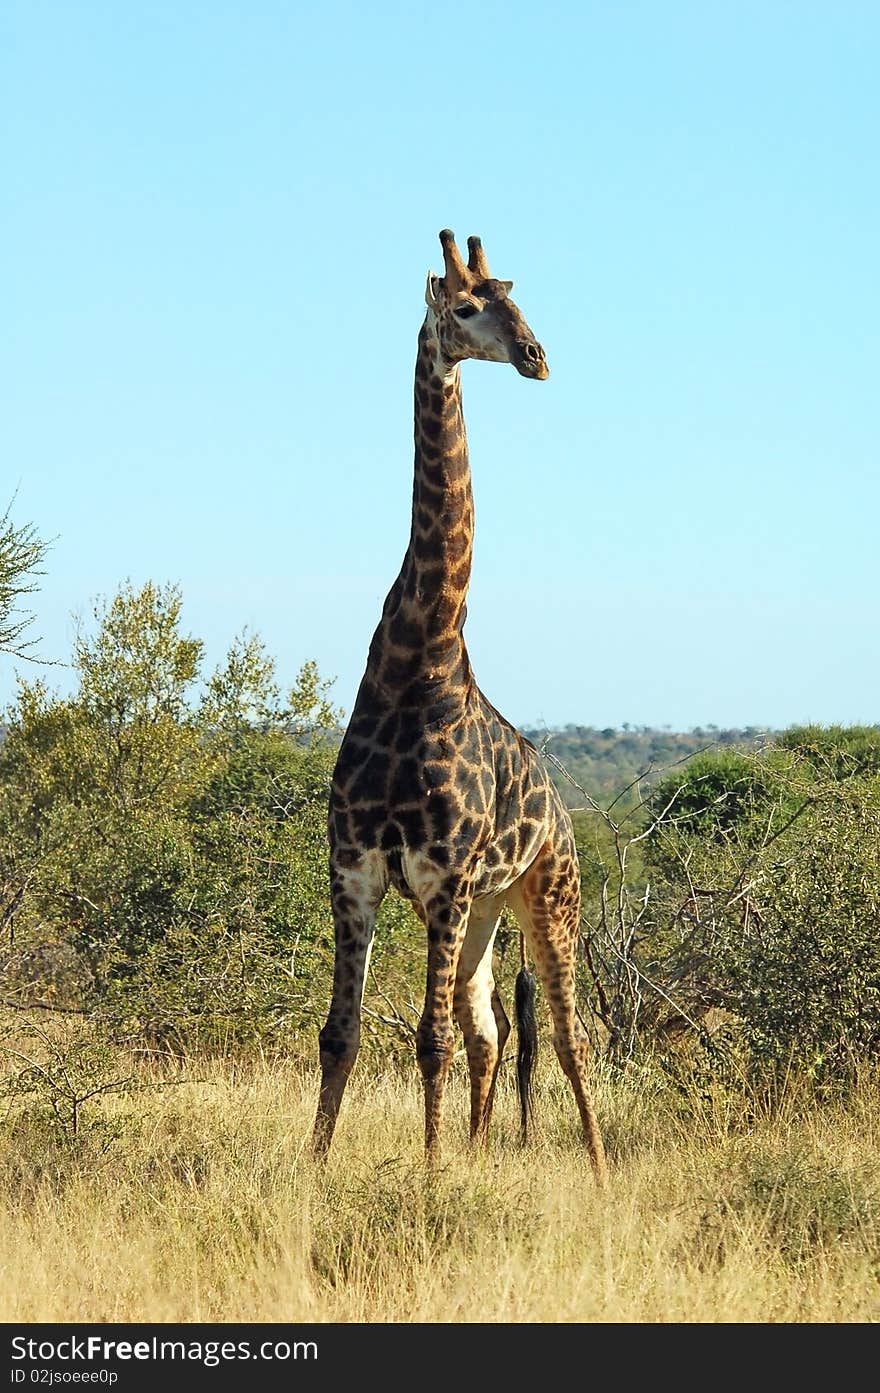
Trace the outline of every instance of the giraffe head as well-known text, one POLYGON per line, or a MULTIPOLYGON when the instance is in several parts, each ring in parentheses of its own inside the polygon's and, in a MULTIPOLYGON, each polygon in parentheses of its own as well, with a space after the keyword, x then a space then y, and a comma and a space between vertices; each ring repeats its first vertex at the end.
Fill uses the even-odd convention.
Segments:
POLYGON ((436 321, 436 329, 443 357, 452 364, 468 359, 509 362, 525 377, 543 380, 549 375, 544 350, 509 295, 513 283, 492 278, 480 238, 473 236, 468 238, 469 259, 466 265, 457 247, 453 233, 446 229, 439 233, 445 264, 445 275, 441 278, 429 271, 426 289, 426 302, 436 321))

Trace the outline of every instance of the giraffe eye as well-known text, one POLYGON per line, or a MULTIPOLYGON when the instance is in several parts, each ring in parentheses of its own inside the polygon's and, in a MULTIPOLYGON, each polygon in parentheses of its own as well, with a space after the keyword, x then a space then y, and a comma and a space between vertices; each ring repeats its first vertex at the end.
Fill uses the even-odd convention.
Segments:
POLYGON ((454 312, 456 316, 462 319, 468 319, 479 313, 478 307, 471 303, 464 303, 456 308, 454 312))

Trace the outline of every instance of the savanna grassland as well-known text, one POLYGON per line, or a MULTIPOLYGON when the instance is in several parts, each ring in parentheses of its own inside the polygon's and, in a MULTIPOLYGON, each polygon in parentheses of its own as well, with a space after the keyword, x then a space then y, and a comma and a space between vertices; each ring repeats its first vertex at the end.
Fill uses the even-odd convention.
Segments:
POLYGON ((513 1086, 505 1075, 488 1152, 474 1155, 465 1140, 466 1087, 459 1061, 447 1100, 447 1145, 442 1165, 428 1173, 422 1158, 422 1106, 416 1071, 358 1068, 349 1089, 331 1157, 323 1171, 313 1167, 307 1148, 317 1085, 316 1074, 298 1065, 264 1061, 138 1073, 144 1091, 104 1095, 83 1106, 76 1135, 45 1107, 19 1104, 8 1110, 0 1134, 0 1183, 5 1219, 0 1235, 0 1318, 6 1322, 167 1321, 420 1322, 441 1319, 462 1322, 867 1322, 880 1317, 880 1161, 875 1080, 864 1080, 842 1102, 821 1104, 793 1086, 772 1108, 745 1114, 739 1102, 716 1091, 684 1091, 643 1070, 615 1080, 600 1071, 595 1090, 613 1168, 609 1189, 596 1191, 579 1139, 573 1104, 552 1060, 542 1060, 538 1133, 525 1151, 519 1147, 513 1086))
MULTIPOLYGON (((381 908, 364 1002, 361 1051, 326 1168, 315 1169, 308 1150, 317 1094, 317 1034, 328 1009, 334 942, 327 868, 326 805, 342 719, 314 662, 283 692, 259 638, 242 634, 217 670, 205 675, 203 643, 182 631, 180 592, 149 583, 100 606, 74 643, 75 691, 62 697, 41 681, 22 681, 0 743, 0 1319, 7 1322, 831 1322, 880 1320, 880 1163, 876 1095, 880 1050, 880 727, 794 727, 778 733, 567 730, 545 742, 548 767, 570 804, 581 865, 583 912, 576 952, 576 996, 593 1048, 596 1104, 613 1172, 608 1190, 597 1192, 581 1144, 573 1100, 552 1056, 544 1001, 538 1125, 528 1149, 520 1148, 510 1041, 488 1152, 474 1155, 465 1139, 465 1060, 453 1065, 443 1163, 426 1173, 422 1097, 413 1051, 425 980, 425 930, 401 897, 388 894, 381 908)), ((495 943, 494 975, 509 1007, 520 956, 517 930, 504 916, 495 943)))

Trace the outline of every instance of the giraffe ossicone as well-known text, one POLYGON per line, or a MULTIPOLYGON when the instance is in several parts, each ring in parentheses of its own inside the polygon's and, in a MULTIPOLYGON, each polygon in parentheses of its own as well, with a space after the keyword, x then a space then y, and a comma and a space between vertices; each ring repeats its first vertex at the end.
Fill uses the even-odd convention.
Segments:
MULTIPOLYGON (((493 944, 503 907, 513 910, 549 1003, 558 1060, 573 1089, 594 1173, 601 1182, 606 1173, 604 1148, 588 1084, 588 1042, 575 1007, 574 978, 580 919, 580 873, 570 817, 534 746, 497 711, 476 685, 463 636, 474 532, 471 478, 461 398, 460 364, 467 359, 508 362, 524 377, 542 381, 549 373, 543 349, 509 294, 513 282, 493 279, 479 237, 469 237, 465 263, 450 230, 440 231, 445 275, 428 274, 425 318, 419 335, 414 387, 415 455, 411 532, 401 569, 386 598, 332 778, 328 825, 335 954, 331 1005, 319 1038, 322 1076, 313 1145, 322 1156, 330 1144, 346 1083, 357 1056, 363 993, 378 906, 390 886, 410 900, 427 928, 426 997, 416 1039, 425 1097, 425 1144, 429 1157, 438 1155, 444 1086, 454 1051, 456 1023, 463 1033, 470 1077, 470 1134, 479 1143, 487 1137, 501 1056, 511 1028, 493 977, 493 944)), ((525 1139, 534 1044, 529 1025, 535 987, 524 960, 517 982, 520 1099, 525 1139)))

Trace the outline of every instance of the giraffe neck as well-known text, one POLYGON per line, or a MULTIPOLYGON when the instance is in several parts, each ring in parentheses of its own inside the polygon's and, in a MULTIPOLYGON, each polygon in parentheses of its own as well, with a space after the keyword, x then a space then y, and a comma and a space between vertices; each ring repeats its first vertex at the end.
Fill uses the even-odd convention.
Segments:
POLYGON ((435 690, 444 683, 459 684, 469 671, 462 634, 466 613, 466 596, 471 572, 474 514, 466 434, 462 411, 459 366, 447 363, 442 357, 432 315, 429 311, 419 336, 414 393, 415 458, 411 533, 400 573, 388 595, 369 655, 374 676, 386 690, 418 694, 420 685, 435 690))

